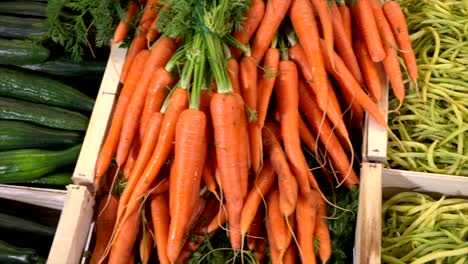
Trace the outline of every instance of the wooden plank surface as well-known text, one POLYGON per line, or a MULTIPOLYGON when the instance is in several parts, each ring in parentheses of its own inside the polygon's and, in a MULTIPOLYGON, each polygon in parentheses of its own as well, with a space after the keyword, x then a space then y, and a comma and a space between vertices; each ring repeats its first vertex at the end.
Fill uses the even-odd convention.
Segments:
POLYGON ((16 201, 58 210, 62 210, 64 203, 66 191, 62 190, 47 189, 41 188, 37 188, 20 186, 8 185, 0 184, 0 198, 16 201))
POLYGON ((47 260, 47 264, 66 264, 79 263, 82 256, 84 247, 86 243, 93 215, 94 198, 85 186, 69 185, 63 209, 51 249, 47 260))
POLYGON ((383 165, 378 163, 369 163, 363 162, 361 166, 360 181, 360 187, 358 213, 357 219, 355 241, 355 251, 354 264, 381 264, 381 222, 382 200, 382 181, 383 165))
POLYGON ((127 49, 119 48, 120 42, 112 46, 109 58, 96 101, 82 147, 73 175, 73 182, 78 185, 85 185, 93 189, 95 174, 95 164, 101 146, 108 128, 108 124, 111 118, 115 101, 121 85, 119 80, 127 49))

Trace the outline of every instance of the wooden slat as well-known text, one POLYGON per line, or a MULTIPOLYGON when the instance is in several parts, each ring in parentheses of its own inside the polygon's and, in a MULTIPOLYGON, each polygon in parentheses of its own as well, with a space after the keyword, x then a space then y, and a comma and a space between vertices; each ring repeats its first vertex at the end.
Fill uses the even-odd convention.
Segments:
POLYGON ((376 163, 369 163, 363 162, 361 166, 359 202, 356 228, 355 245, 355 257, 354 264, 381 264, 381 222, 382 200, 382 179, 383 165, 376 163))
POLYGON ((60 190, 38 188, 18 186, 0 184, 0 198, 11 200, 39 206, 53 209, 62 210, 64 202, 66 191, 60 190))
POLYGON ((83 253, 83 249, 86 243, 93 215, 94 198, 85 186, 69 185, 63 209, 51 249, 47 260, 47 264, 58 264, 79 263, 83 253))
POLYGON ((82 147, 73 175, 73 182, 78 185, 85 185, 93 189, 95 174, 95 164, 111 118, 115 101, 120 87, 119 79, 125 58, 126 53, 126 49, 119 48, 120 42, 112 46, 109 58, 93 111, 91 116, 89 125, 84 139, 82 147))

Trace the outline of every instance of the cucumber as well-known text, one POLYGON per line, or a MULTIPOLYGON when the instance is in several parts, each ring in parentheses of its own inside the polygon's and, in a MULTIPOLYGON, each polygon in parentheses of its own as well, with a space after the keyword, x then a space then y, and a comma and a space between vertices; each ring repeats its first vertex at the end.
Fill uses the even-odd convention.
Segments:
POLYGON ((0 241, 0 263, 5 264, 33 264, 44 263, 39 256, 35 250, 30 248, 24 248, 16 247, 1 240, 0 241))
POLYGON ((36 149, 26 149, 6 151, 0 152, 0 183, 16 183, 34 180, 57 170, 58 169, 75 163, 79 155, 81 147, 81 143, 65 150, 56 151, 36 149))
POLYGON ((11 65, 21 65, 39 63, 44 62, 50 55, 50 51, 46 48, 41 45, 30 40, 14 40, 0 39, 0 64, 11 65))
POLYGON ((50 238, 54 236, 55 232, 55 228, 37 223, 33 221, 12 215, 0 212, 0 231, 5 232, 14 232, 19 235, 24 236, 32 236, 37 237, 50 238))
POLYGON ((47 31, 47 29, 39 26, 42 22, 46 21, 44 19, 34 18, 20 18, 12 16, 0 15, 0 37, 7 38, 23 39, 27 39, 33 37, 39 37, 44 35, 47 31))
POLYGON ((73 183, 72 179, 72 173, 70 172, 62 172, 64 173, 59 173, 47 175, 38 179, 33 180, 25 183, 36 186, 41 187, 65 187, 65 186, 73 183))
POLYGON ((26 121, 48 127, 66 130, 71 130, 86 131, 89 122, 89 118, 79 113, 52 106, 13 99, 12 98, 0 97, 0 119, 9 120, 26 121))
POLYGON ((36 74, 13 70, 0 67, 0 96, 11 97, 28 101, 75 110, 81 110, 87 112, 91 112, 93 108, 95 100, 75 89, 67 85, 56 80, 41 76, 36 74))
POLYGON ((83 139, 82 133, 71 131, 58 130, 36 126, 25 122, 2 120, 0 120, 0 151, 19 149, 30 148, 61 147, 69 147, 81 143, 83 139))
POLYGON ((87 78, 102 78, 106 67, 106 61, 91 61, 73 62, 72 60, 65 58, 56 59, 37 64, 21 65, 21 67, 27 69, 46 73, 54 75, 73 77, 79 77, 79 76, 87 78))
MULTIPOLYGON (((28 16, 43 17, 43 18, 47 17, 47 4, 39 2, 23 2, 13 1, 15 2, 9 1, 11 2, 0 2, 0 13, 12 15, 28 16)), ((20 19, 22 18, 17 18, 20 19)))

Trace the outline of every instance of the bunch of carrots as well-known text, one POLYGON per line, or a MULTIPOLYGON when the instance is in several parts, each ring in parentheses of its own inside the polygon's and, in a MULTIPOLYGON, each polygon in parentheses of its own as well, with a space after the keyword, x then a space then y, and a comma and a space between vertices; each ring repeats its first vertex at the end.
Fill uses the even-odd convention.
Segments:
POLYGON ((322 0, 183 0, 141 0, 129 3, 126 17, 117 28, 113 41, 119 42, 129 34, 129 23, 139 18, 120 78, 122 86, 109 129, 96 164, 96 183, 102 194, 97 219, 95 244, 91 263, 132 263, 138 256, 144 264, 156 254, 160 263, 185 263, 206 239, 211 239, 220 228, 227 231, 232 250, 238 257, 247 254, 260 263, 266 260, 267 247, 272 263, 295 263, 297 259, 305 263, 328 262, 331 254, 330 235, 326 221, 327 216, 326 201, 316 177, 322 174, 327 184, 354 188, 360 183, 352 165, 356 151, 349 135, 359 135, 365 111, 381 126, 386 127, 386 118, 376 105, 382 94, 382 77, 378 72, 381 64, 390 81, 395 95, 401 102, 405 95, 397 51, 403 50, 406 67, 412 78, 417 79, 404 17, 398 4, 391 0, 382 5, 377 0, 357 0, 352 4, 322 0), (122 175, 126 182, 123 192, 117 195, 111 188, 120 180, 116 175, 122 175), (318 250, 314 248, 314 240, 318 240, 318 250))

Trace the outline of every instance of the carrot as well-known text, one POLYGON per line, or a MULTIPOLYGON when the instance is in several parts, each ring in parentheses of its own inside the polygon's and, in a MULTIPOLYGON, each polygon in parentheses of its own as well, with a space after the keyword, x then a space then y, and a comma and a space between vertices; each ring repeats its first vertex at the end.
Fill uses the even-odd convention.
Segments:
POLYGON ((243 238, 246 234, 255 218, 256 213, 258 212, 258 208, 262 200, 269 190, 273 184, 276 177, 275 171, 274 171, 270 160, 265 160, 263 167, 259 175, 255 181, 245 201, 244 205, 242 209, 241 220, 241 233, 243 238))
POLYGON ((136 57, 140 52, 142 50, 146 48, 146 41, 145 37, 143 33, 139 31, 137 31, 135 36, 132 41, 128 50, 122 70, 121 69, 120 80, 121 83, 125 83, 130 70, 136 57))
POLYGON ((310 131, 303 119, 300 116, 299 121, 299 134, 302 141, 305 145, 311 151, 316 151, 317 149, 317 142, 314 136, 310 131))
POLYGON ((137 139, 133 141, 128 158, 127 159, 125 162, 123 173, 124 176, 126 180, 128 180, 131 174, 131 170, 132 170, 136 161, 140 148, 140 141, 138 137, 137 139))
POLYGON ((171 83, 173 79, 172 74, 165 69, 161 67, 156 70, 153 74, 151 79, 147 87, 146 96, 140 124, 140 137, 144 134, 149 119, 154 112, 159 112, 166 98, 169 93, 169 89, 168 87, 171 83))
POLYGON ((132 194, 133 190, 138 182, 139 178, 143 171, 147 163, 150 158, 155 146, 159 136, 163 116, 160 112, 155 112, 152 116, 148 122, 148 125, 145 134, 141 143, 140 151, 138 156, 133 167, 132 172, 130 176, 126 186, 120 198, 120 202, 118 211, 119 218, 124 213, 124 208, 127 204, 131 194, 132 194))
POLYGON ((317 105, 315 97, 310 90, 306 90, 305 85, 299 85, 299 105, 301 110, 315 133, 326 147, 327 151, 334 162, 334 167, 339 173, 340 178, 343 179, 346 186, 351 187, 358 183, 358 179, 352 168, 350 162, 339 141, 333 132, 331 127, 327 120, 322 121, 322 116, 323 114, 317 105))
MULTIPOLYGON (((291 243, 290 244, 284 255, 283 259, 283 263, 286 264, 293 264, 297 263, 297 248, 295 244, 291 243)), ((307 262, 302 262, 305 263, 307 262)))
POLYGON ((138 28, 146 33, 151 26, 153 21, 156 19, 157 15, 157 7, 160 6, 159 0, 148 0, 146 3, 145 8, 139 22, 138 28))
MULTIPOLYGON (((278 177, 278 183, 280 198, 280 211, 283 215, 288 216, 293 213, 297 201, 298 191, 298 183, 296 178, 291 171, 284 152, 275 134, 279 129, 274 123, 266 123, 262 131, 264 146, 270 158, 272 166, 278 177)), ((310 188, 308 182, 306 187, 310 188)))
MULTIPOLYGON (((320 24, 322 29, 323 38, 325 39, 326 47, 326 52, 331 56, 334 50, 334 43, 339 44, 336 42, 343 41, 340 39, 334 39, 334 32, 335 28, 333 24, 332 13, 329 6, 329 1, 325 0, 311 0, 311 2, 318 14, 320 20, 320 24)), ((333 60, 332 63, 333 66, 333 60)))
POLYGON ((409 74, 409 75, 413 81, 416 81, 418 77, 418 72, 416 60, 414 51, 412 47, 408 32, 408 28, 405 16, 402 10, 400 5, 395 1, 390 0, 384 3, 382 7, 383 11, 392 30, 394 36, 397 42, 402 54, 402 56, 409 74))
POLYGON ((101 178, 106 171, 115 155, 117 149, 117 145, 119 140, 124 116, 129 102, 134 91, 140 75, 144 68, 144 65, 149 56, 149 51, 143 49, 135 58, 134 63, 127 81, 124 85, 119 96, 113 115, 110 128, 103 145, 101 148, 96 164, 96 181, 98 185, 101 178))
POLYGON ((291 0, 271 0, 266 3, 265 13, 262 20, 258 28, 252 43, 251 55, 255 63, 255 64, 259 64, 264 55, 273 39, 276 32, 284 18, 291 4, 291 0))
POLYGON ((345 3, 337 5, 340 12, 343 24, 343 29, 344 27, 346 37, 348 40, 348 41, 352 43, 353 42, 352 33, 352 22, 351 13, 349 8, 345 3))
POLYGON ((205 232, 209 234, 214 233, 218 228, 226 223, 227 217, 226 210, 223 209, 223 208, 219 208, 221 209, 218 209, 217 213, 211 220, 208 224, 205 229, 206 230, 205 232))
POLYGON ((297 229, 297 235, 299 247, 300 258, 303 263, 309 263, 313 264, 316 263, 316 259, 314 247, 314 236, 315 228, 317 220, 317 201, 314 200, 314 196, 312 192, 307 195, 299 195, 298 201, 296 209, 297 229))
POLYGON ((265 225, 264 220, 264 214, 262 214, 263 218, 262 217, 262 222, 260 228, 261 234, 260 232, 259 237, 260 238, 256 239, 255 244, 253 250, 252 250, 256 257, 258 261, 258 263, 265 263, 266 254, 267 242, 267 237, 265 225))
MULTIPOLYGON (((289 229, 284 215, 281 214, 280 207, 280 193, 276 187, 270 191, 267 197, 267 215, 266 221, 270 224, 271 228, 271 236, 269 236, 269 240, 272 247, 273 245, 279 252, 279 259, 282 259, 292 239, 292 235, 289 229)), ((272 259, 273 263, 275 263, 275 259, 272 259)))
MULTIPOLYGON (((246 116, 245 111, 239 118, 240 125, 235 127, 238 129, 237 134, 242 136, 237 140, 238 148, 238 162, 241 169, 238 171, 241 182, 241 191, 243 199, 247 196, 248 190, 249 174, 249 170, 252 166, 252 159, 250 153, 249 127, 249 123, 246 116)), ((238 105, 244 105, 244 102, 241 96, 235 94, 235 97, 238 101, 238 105)), ((261 144, 261 138, 255 143, 256 145, 261 144)), ((260 131, 256 132, 255 133, 260 133, 260 131)), ((245 106, 242 108, 245 109, 245 106)), ((262 146, 259 147, 262 148, 262 146)))
POLYGON ((158 18, 156 17, 149 28, 147 33, 146 34, 146 39, 148 43, 153 43, 157 38, 160 34, 160 33, 157 28, 157 22, 158 18))
POLYGON ((278 49, 274 48, 269 48, 265 54, 263 65, 263 70, 264 72, 257 84, 258 90, 258 124, 260 128, 263 128, 267 114, 270 99, 273 89, 278 73, 278 69, 280 57, 280 53, 278 49))
MULTIPOLYGON (((326 112, 327 116, 334 125, 337 131, 341 138, 349 138, 349 135, 346 126, 342 117, 341 111, 338 100, 336 94, 331 85, 329 80, 327 79, 326 87, 328 96, 326 101, 326 105, 319 105, 322 111, 326 112)), ((315 93, 320 92, 320 88, 318 88, 316 84, 313 80, 313 75, 312 70, 309 66, 308 61, 301 44, 295 44, 290 47, 289 52, 290 57, 297 65, 300 69, 303 75, 306 79, 308 85, 315 93)))
POLYGON ((121 134, 117 152, 117 156, 116 160, 119 167, 124 161, 125 161, 132 142, 138 130, 139 121, 141 120, 141 114, 143 111, 148 84, 152 77, 155 70, 166 64, 172 56, 176 48, 174 40, 167 37, 158 41, 154 46, 148 59, 145 64, 145 68, 141 76, 136 88, 128 105, 125 116, 123 121, 121 134))
POLYGON ((118 203, 118 196, 114 195, 109 196, 109 200, 102 197, 99 202, 98 215, 95 226, 96 231, 95 238, 96 242, 91 256, 90 263, 93 264, 98 264, 102 259, 104 263, 107 259, 107 256, 104 256, 107 245, 107 243, 111 237, 113 228, 115 223, 118 203))
POLYGON ((371 59, 375 62, 379 62, 383 60, 386 55, 379 33, 375 19, 372 9, 368 0, 356 0, 352 6, 351 4, 351 11, 357 23, 357 26, 362 34, 369 52, 371 59))
POLYGON ((239 76, 239 64, 237 60, 234 58, 232 57, 227 60, 227 72, 233 88, 234 92, 238 94, 241 94, 239 76))
POLYGON ((256 116, 258 107, 258 99, 257 76, 257 66, 250 57, 242 57, 240 64, 241 89, 241 93, 247 108, 247 115, 249 116, 248 129, 249 146, 251 165, 256 176, 258 174, 262 165, 262 158, 263 152, 261 138, 261 129, 258 123, 258 117, 256 116))
POLYGON ((228 216, 230 239, 232 248, 236 250, 240 248, 241 243, 240 222, 241 213, 243 202, 242 183, 243 177, 239 171, 243 170, 242 166, 239 161, 239 156, 240 147, 238 146, 245 134, 241 134, 244 125, 241 118, 246 118, 239 98, 233 93, 215 93, 211 100, 210 108, 214 132, 214 142, 216 142, 216 158, 219 171, 219 176, 221 185, 226 201, 228 216))
MULTIPOLYGON (((249 42, 261 22, 265 12, 265 4, 263 0, 252 0, 248 10, 245 14, 245 19, 242 25, 241 30, 235 30, 231 35, 241 43, 245 45, 249 42)), ((234 48, 232 50, 232 54, 235 59, 239 58, 242 52, 238 49, 234 48)))
POLYGON ((125 19, 120 21, 114 33, 113 40, 114 44, 115 43, 121 42, 127 35, 129 30, 129 23, 131 23, 131 21, 135 19, 135 17, 138 12, 139 8, 135 1, 130 1, 127 7, 125 19))
POLYGON ((266 223, 267 237, 269 245, 270 260, 272 264, 282 264, 282 258, 280 250, 278 248, 274 242, 274 233, 271 221, 267 220, 269 219, 267 217, 266 223))
POLYGON ((255 214, 249 229, 248 231, 247 240, 247 248, 252 252, 256 251, 255 250, 256 244, 257 244, 259 240, 263 239, 262 234, 262 228, 264 224, 263 221, 265 218, 265 213, 264 206, 261 207, 257 208, 254 213, 255 214))
POLYGON ((206 160, 202 176, 203 181, 209 191, 217 196, 218 196, 216 183, 215 174, 215 169, 211 160, 210 159, 206 159, 206 160))
MULTIPOLYGON (((311 190, 310 187, 307 173, 309 169, 301 148, 299 129, 299 111, 298 72, 295 63, 287 60, 288 61, 280 61, 279 68, 280 73, 275 86, 276 95, 280 118, 280 123, 281 135, 286 153, 293 172, 296 177, 301 193, 306 194, 311 190)), ((314 184, 314 188, 318 189, 318 184, 314 184)))
POLYGON ((328 225, 326 222, 327 212, 325 201, 323 199, 320 194, 316 193, 315 198, 318 204, 317 207, 317 216, 314 234, 319 241, 319 247, 318 254, 320 259, 322 263, 327 263, 331 256, 332 245, 331 244, 331 239, 329 230, 328 225))
POLYGON ((158 255, 158 259, 161 264, 169 264, 170 262, 167 256, 167 247, 169 224, 170 220, 169 216, 169 212, 167 192, 155 195, 153 193, 150 197, 150 201, 151 213, 153 225, 155 236, 155 241, 158 255))
MULTIPOLYGON (((355 54, 352 47, 352 41, 349 41, 344 28, 343 23, 340 12, 336 3, 333 3, 331 10, 333 16, 332 20, 333 24, 333 32, 336 46, 338 54, 340 55, 344 62, 359 84, 363 85, 364 83, 363 77, 355 54)), ((328 55, 333 57, 333 52, 328 55)))
POLYGON ((309 66, 313 75, 311 80, 315 86, 315 93, 320 95, 318 102, 322 109, 327 109, 328 97, 327 79, 328 79, 325 68, 322 52, 322 48, 324 52, 328 54, 329 50, 327 50, 327 44, 321 47, 319 40, 319 34, 317 24, 314 15, 312 3, 308 0, 294 0, 289 11, 290 17, 294 28, 306 56, 309 62, 309 66))
POLYGON ((382 94, 382 85, 379 74, 377 69, 377 65, 371 59, 368 53, 367 48, 360 38, 356 38, 354 44, 354 49, 365 79, 366 85, 368 87, 370 95, 378 102, 381 100, 382 94))
POLYGON ((140 240, 139 249, 139 253, 140 259, 142 264, 148 264, 149 259, 154 248, 154 242, 151 229, 152 229, 147 222, 142 227, 144 231, 142 233, 140 240))
MULTIPOLYGON (((375 121, 383 127, 387 127, 386 118, 377 106, 372 100, 362 89, 349 71, 346 67, 344 63, 338 55, 334 53, 335 68, 333 70, 330 59, 324 53, 325 61, 326 66, 328 71, 338 80, 342 89, 346 90, 353 95, 354 99, 373 117, 375 121)), ((326 43, 321 42, 322 46, 326 43)))

